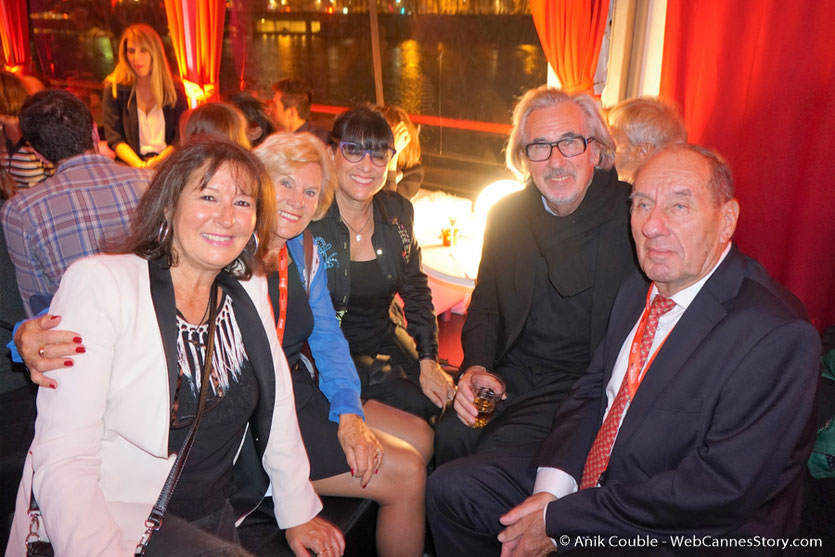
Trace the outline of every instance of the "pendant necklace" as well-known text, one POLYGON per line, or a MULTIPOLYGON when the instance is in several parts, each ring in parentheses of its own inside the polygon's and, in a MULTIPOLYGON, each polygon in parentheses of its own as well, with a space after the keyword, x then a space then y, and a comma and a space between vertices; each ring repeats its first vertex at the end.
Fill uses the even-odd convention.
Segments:
POLYGON ((373 208, 367 218, 363 226, 358 230, 353 227, 344 217, 342 220, 355 235, 355 241, 360 242, 363 237, 363 233, 368 226, 370 222, 373 215, 373 208))

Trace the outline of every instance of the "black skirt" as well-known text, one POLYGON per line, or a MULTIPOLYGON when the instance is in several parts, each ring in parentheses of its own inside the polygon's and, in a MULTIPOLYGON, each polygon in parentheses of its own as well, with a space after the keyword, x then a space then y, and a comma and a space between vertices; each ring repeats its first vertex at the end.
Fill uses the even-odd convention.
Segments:
POLYGON ((330 404, 328 400, 315 384, 302 360, 291 367, 291 372, 298 420, 302 438, 310 461, 310 480, 313 481, 338 475, 350 471, 345 454, 337 438, 338 424, 329 420, 330 404))

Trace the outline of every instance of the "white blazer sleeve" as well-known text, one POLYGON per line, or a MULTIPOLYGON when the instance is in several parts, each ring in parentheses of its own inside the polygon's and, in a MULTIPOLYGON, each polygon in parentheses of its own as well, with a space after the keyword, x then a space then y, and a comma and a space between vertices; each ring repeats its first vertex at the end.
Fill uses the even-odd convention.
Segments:
POLYGON ((48 373, 59 381, 58 390, 40 389, 37 402, 36 435, 31 448, 31 457, 34 470, 34 491, 43 514, 45 527, 57 555, 133 555, 136 542, 125 540, 123 533, 110 511, 98 484, 101 464, 99 451, 104 430, 103 418, 106 408, 115 346, 120 334, 121 297, 118 283, 108 267, 95 259, 84 259, 73 264, 65 273, 51 306, 52 312, 62 316, 62 328, 79 331, 87 348, 87 353, 74 357, 74 366, 48 373))

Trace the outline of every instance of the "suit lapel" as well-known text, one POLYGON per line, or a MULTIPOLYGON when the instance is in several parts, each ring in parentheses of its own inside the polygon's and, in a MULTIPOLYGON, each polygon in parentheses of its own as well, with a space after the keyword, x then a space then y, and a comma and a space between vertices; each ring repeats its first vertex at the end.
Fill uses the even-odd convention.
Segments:
POLYGON ((618 435, 613 451, 629 442, 630 437, 637 431, 650 409, 667 385, 684 366, 714 328, 727 314, 723 304, 737 294, 743 279, 745 262, 744 257, 734 247, 720 266, 705 284, 684 313, 658 352, 627 411, 618 435))
POLYGON ((168 374, 169 408, 173 406, 179 373, 179 367, 177 349, 176 305, 173 286, 169 269, 159 259, 148 261, 151 295, 164 350, 168 374))

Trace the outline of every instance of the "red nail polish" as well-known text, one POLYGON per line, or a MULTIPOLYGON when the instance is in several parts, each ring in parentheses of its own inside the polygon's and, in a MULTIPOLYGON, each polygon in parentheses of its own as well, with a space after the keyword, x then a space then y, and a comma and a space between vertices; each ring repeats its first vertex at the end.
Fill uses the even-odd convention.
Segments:
POLYGON ((379 468, 375 470, 375 475, 377 475, 379 471, 379 468))
POLYGON ((352 468, 350 469, 352 477, 354 476, 354 469, 352 468))
POLYGON ((56 386, 55 384, 51 384, 50 383, 49 388, 54 390, 55 388, 56 390, 56 386))
POLYGON ((81 354, 86 353, 86 348, 82 346, 78 346, 75 351, 81 354))
POLYGON ((73 343, 80 344, 82 343, 82 338, 77 336, 73 338, 73 343))
POLYGON ((50 320, 54 321, 55 320, 59 318, 59 316, 58 315, 54 315, 50 317, 50 320))
POLYGON ((72 367, 73 365, 73 361, 71 360, 65 360, 63 364, 66 367, 72 367))

